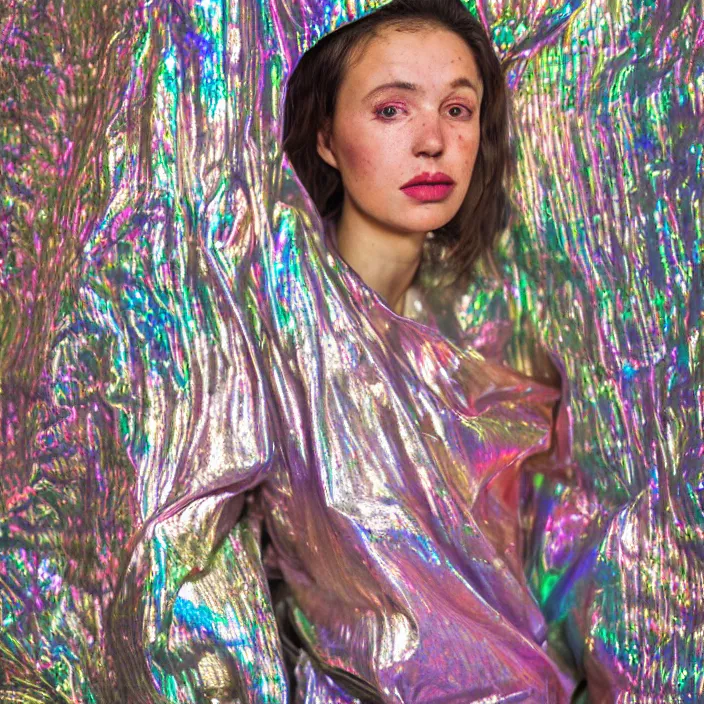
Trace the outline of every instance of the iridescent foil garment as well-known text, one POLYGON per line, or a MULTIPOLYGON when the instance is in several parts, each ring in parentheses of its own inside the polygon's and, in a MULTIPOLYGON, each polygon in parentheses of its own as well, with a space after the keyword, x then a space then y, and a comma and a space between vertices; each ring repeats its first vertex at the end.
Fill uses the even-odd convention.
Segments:
POLYGON ((592 702, 703 702, 703 585, 702 200, 703 28, 700 5, 478 3, 475 7, 505 61, 514 102, 518 170, 514 224, 502 242, 500 280, 481 276, 467 291, 442 291, 430 270, 398 317, 342 263, 281 154, 278 136, 283 85, 298 58, 318 37, 374 8, 364 3, 207 2, 11 3, 2 18, 2 255, 2 497, 0 520, 0 702, 349 702, 563 702, 585 675, 592 702))
MULTIPOLYGON (((290 594, 280 602, 282 632, 289 617, 304 647, 298 661, 298 701, 351 701, 350 691, 366 700, 398 703, 496 701, 567 702, 574 688, 547 656, 547 625, 524 577, 524 557, 528 554, 532 572, 546 559, 551 573, 561 574, 587 538, 600 540, 592 507, 581 498, 572 511, 557 518, 569 533, 544 544, 546 528, 524 509, 552 495, 558 482, 577 484, 572 468, 561 461, 568 438, 551 435, 559 392, 481 355, 471 345, 456 346, 436 328, 392 313, 291 208, 276 206, 270 235, 243 258, 234 287, 216 287, 226 277, 216 257, 207 262, 219 310, 225 310, 219 341, 203 339, 208 354, 203 376, 216 373, 228 382, 208 387, 202 401, 204 439, 177 484, 188 492, 174 497, 172 484, 163 485, 169 498, 146 525, 142 553, 133 561, 126 581, 139 583, 138 574, 158 561, 146 553, 161 544, 193 546, 199 524, 210 531, 231 529, 240 517, 242 492, 253 489, 245 516, 254 527, 262 518, 269 538, 265 561, 272 575, 280 576, 290 594)), ((240 594, 259 617, 262 641, 251 654, 259 668, 282 669, 269 598, 240 594)), ((172 608, 156 620, 174 620, 167 647, 180 657, 176 624, 196 617, 198 601, 208 602, 208 589, 196 579, 187 583, 188 613, 181 613, 182 593, 161 603, 150 593, 149 609, 172 608)), ((501 320, 479 332, 487 353, 497 356, 501 320)), ((569 573, 552 588, 556 601, 577 600, 569 573)), ((119 605, 122 617, 145 608, 143 593, 119 605)), ((257 551, 252 550, 247 568, 265 582, 257 551)), ((423 315, 422 292, 416 291, 411 309, 423 315)), ((589 606, 581 602, 573 606, 579 619, 589 606)), ((153 476, 164 483, 164 465, 153 476)))

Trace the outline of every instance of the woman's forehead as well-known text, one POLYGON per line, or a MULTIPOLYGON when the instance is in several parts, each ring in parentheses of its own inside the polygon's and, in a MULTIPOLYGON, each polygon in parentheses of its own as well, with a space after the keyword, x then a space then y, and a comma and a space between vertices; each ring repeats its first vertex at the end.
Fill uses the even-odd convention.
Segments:
POLYGON ((413 31, 393 30, 386 29, 367 41, 364 49, 347 70, 344 82, 367 99, 389 87, 420 94, 431 91, 458 88, 473 90, 480 98, 482 91, 481 76, 474 55, 463 39, 455 33, 444 28, 431 27, 413 31))

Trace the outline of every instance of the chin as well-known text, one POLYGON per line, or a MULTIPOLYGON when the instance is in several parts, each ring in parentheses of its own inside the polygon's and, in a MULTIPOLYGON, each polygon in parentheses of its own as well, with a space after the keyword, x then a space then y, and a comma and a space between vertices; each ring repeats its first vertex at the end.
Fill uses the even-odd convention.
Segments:
POLYGON ((455 215, 457 211, 448 212, 446 211, 442 213, 436 213, 428 212, 422 216, 416 215, 415 217, 405 219, 401 222, 394 223, 397 229, 411 233, 432 231, 442 227, 448 223, 455 215))

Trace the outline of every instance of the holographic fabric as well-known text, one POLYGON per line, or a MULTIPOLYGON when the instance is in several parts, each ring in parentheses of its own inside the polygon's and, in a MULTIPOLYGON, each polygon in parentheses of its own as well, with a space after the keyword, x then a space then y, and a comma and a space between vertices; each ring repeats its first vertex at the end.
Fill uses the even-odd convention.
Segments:
POLYGON ((704 11, 700 3, 472 3, 508 68, 518 174, 513 190, 514 218, 501 243, 499 280, 482 273, 467 291, 439 291, 429 270, 398 317, 341 260, 280 151, 283 86, 299 56, 321 36, 375 8, 363 2, 178 2, 6 0, 0 10, 0 332, 2 484, 0 494, 0 701, 28 703, 301 702, 570 702, 704 702, 704 289, 702 285, 704 150, 704 11))

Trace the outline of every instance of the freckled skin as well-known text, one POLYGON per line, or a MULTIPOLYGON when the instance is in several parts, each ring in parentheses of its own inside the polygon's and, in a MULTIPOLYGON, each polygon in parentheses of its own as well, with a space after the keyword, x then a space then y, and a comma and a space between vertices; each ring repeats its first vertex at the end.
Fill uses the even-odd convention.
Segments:
POLYGON ((345 191, 341 225, 348 228, 363 228, 387 235, 422 235, 447 223, 458 211, 469 187, 479 145, 480 131, 479 112, 482 90, 480 74, 471 50, 457 34, 442 28, 429 27, 411 32, 386 27, 370 41, 358 61, 349 67, 341 84, 330 134, 318 133, 318 153, 326 162, 340 171, 345 191), (425 171, 432 173, 442 171, 457 182, 453 192, 443 201, 422 203, 411 198, 399 188, 412 178, 425 171), (369 91, 389 81, 403 81, 416 84, 419 90, 389 88, 367 99, 369 91), (460 77, 469 78, 479 90, 461 86, 453 89, 450 83, 460 77))

